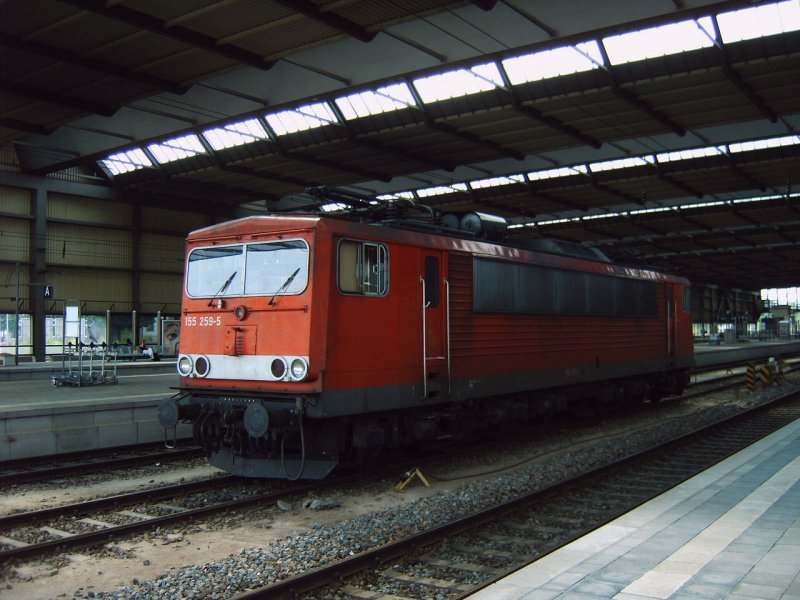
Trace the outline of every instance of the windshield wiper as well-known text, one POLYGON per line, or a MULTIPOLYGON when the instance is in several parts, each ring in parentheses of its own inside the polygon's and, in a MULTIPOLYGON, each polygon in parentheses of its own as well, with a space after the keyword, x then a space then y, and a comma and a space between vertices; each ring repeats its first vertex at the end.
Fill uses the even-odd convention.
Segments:
POLYGON ((235 276, 237 275, 238 271, 234 271, 222 285, 220 288, 209 301, 208 306, 211 307, 218 296, 224 293, 230 285, 235 276))
POLYGON ((300 270, 299 266, 286 280, 275 293, 270 300, 269 305, 274 305, 276 297, 290 285, 300 270))

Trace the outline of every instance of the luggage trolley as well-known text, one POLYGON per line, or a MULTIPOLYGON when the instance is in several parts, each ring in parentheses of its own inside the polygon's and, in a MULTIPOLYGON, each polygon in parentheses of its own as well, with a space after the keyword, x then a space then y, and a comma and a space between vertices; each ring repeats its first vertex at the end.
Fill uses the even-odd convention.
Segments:
POLYGON ((92 343, 87 345, 79 341, 79 333, 80 317, 77 303, 68 302, 65 306, 63 339, 62 346, 62 366, 61 373, 53 373, 51 380, 52 386, 81 386, 98 385, 118 382, 116 371, 116 352, 108 352, 108 347, 105 342, 99 346, 92 343), (107 360, 112 361, 109 369, 106 364, 107 360), (75 344, 70 340, 75 338, 75 344))

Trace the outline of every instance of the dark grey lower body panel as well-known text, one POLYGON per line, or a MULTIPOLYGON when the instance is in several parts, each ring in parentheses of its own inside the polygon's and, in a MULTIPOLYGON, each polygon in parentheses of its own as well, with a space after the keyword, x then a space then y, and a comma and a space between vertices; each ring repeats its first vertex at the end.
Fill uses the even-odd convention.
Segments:
POLYGON ((439 378, 428 382, 427 391, 422 384, 339 390, 322 392, 306 410, 308 418, 326 418, 392 410, 412 409, 444 403, 518 394, 535 394, 582 385, 640 377, 656 377, 663 374, 688 370, 692 364, 682 364, 667 367, 662 361, 643 362, 576 367, 519 373, 509 375, 448 380, 439 378))
POLYGON ((212 465, 229 473, 246 477, 286 479, 307 479, 316 480, 325 478, 337 465, 339 461, 325 460, 314 460, 308 459, 304 461, 293 457, 288 457, 283 461, 276 459, 243 457, 234 454, 228 449, 223 448, 219 451, 211 454, 210 461, 212 465))

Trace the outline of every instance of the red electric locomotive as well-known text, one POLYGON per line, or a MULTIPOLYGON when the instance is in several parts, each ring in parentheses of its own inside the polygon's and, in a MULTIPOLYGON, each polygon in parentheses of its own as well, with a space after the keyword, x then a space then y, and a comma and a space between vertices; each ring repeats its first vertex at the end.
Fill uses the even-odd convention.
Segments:
POLYGON ((615 265, 589 248, 540 240, 527 249, 478 239, 483 226, 494 222, 474 212, 460 218, 468 234, 421 219, 387 218, 372 220, 356 213, 356 218, 322 214, 277 214, 244 218, 192 232, 188 237, 182 319, 179 393, 161 404, 158 417, 168 430, 182 420, 193 423, 195 439, 209 452, 214 466, 243 476, 320 479, 346 457, 448 436, 467 436, 487 426, 568 409, 580 411, 656 398, 683 390, 693 358, 688 281, 658 272, 615 265))

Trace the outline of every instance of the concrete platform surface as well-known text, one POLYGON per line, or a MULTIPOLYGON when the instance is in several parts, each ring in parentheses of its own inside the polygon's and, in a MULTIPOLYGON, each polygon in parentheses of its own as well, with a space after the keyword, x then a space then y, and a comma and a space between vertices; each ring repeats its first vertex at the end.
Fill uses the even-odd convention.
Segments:
MULTIPOLYGON (((157 407, 161 400, 174 394, 179 379, 173 363, 165 373, 162 365, 142 366, 119 371, 119 383, 81 387, 53 387, 48 377, 37 377, 26 380, 0 380, 0 461, 160 441, 164 439, 164 431, 157 419, 157 407)), ((191 428, 187 425, 180 425, 178 433, 179 437, 191 437, 191 428)))
POLYGON ((695 344, 694 348, 695 356, 695 364, 696 368, 710 367, 715 365, 743 361, 763 361, 771 357, 785 357, 800 354, 800 340, 774 340, 732 344, 711 345, 706 343, 695 344))
POLYGON ((618 600, 689 599, 765 600, 769 599, 800 600, 800 421, 797 421, 673 489, 580 539, 471 596, 471 600, 583 600, 611 597, 618 600))

